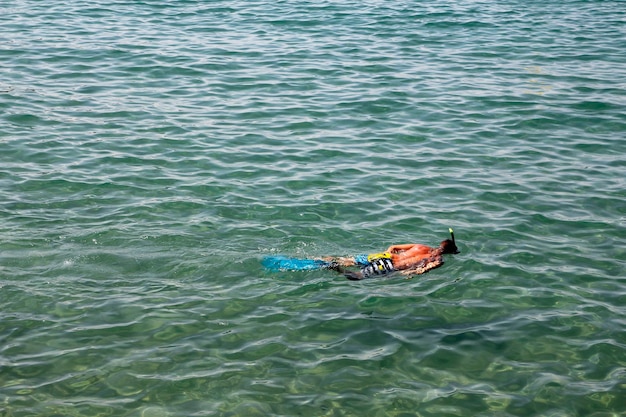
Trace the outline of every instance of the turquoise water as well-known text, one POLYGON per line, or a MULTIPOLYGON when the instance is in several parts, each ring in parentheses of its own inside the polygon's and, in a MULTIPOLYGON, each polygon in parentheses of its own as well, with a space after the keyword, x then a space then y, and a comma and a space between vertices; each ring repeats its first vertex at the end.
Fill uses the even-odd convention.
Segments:
POLYGON ((616 416, 626 412, 626 3, 619 1, 278 1, 116 1, 66 2, 5 0, 0 9, 0 416, 596 416, 616 416), (453 226, 461 250, 436 271, 408 280, 401 277, 351 282, 331 271, 267 272, 259 264, 263 255, 313 256, 381 251, 392 243, 437 243, 445 237, 453 226))

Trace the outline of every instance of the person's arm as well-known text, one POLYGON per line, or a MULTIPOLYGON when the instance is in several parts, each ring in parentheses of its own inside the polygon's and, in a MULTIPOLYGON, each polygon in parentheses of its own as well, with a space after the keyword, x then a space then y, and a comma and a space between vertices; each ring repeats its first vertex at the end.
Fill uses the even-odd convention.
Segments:
POLYGON ((391 245, 387 250, 387 252, 392 253, 396 253, 406 251, 417 245, 415 244, 401 244, 399 245, 391 245))
POLYGON ((433 269, 440 267, 444 263, 442 255, 438 255, 425 260, 421 262, 416 266, 409 269, 399 271, 400 274, 407 276, 416 275, 420 275, 425 273, 433 269))

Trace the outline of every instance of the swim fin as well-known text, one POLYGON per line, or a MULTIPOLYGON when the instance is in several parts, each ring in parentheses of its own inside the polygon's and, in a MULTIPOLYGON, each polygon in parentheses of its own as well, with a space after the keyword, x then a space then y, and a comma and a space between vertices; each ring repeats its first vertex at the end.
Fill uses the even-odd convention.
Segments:
POLYGON ((322 260, 294 258, 283 256, 265 256, 261 262, 264 267, 269 270, 274 272, 281 271, 301 271, 327 269, 333 264, 322 260))

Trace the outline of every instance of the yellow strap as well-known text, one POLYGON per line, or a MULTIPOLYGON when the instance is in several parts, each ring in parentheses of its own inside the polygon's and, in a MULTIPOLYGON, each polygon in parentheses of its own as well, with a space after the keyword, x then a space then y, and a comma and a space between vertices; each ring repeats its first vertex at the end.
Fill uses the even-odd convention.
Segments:
POLYGON ((367 259, 370 263, 376 260, 381 259, 391 259, 391 254, 388 252, 384 252, 380 253, 377 253, 368 255, 367 259))

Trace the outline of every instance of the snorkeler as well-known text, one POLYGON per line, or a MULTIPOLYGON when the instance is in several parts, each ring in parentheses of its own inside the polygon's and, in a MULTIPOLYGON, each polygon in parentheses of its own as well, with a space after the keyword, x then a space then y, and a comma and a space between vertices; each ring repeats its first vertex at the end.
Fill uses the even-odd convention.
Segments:
POLYGON ((326 257, 321 259, 325 262, 329 262, 325 269, 331 269, 341 273, 351 280, 359 280, 379 275, 385 275, 397 271, 403 275, 419 275, 441 266, 444 262, 442 254, 455 254, 460 253, 456 245, 453 230, 449 228, 450 238, 443 241, 435 248, 421 244, 411 244, 391 245, 385 252, 368 255, 361 255, 354 257, 326 257), (345 268, 355 266, 359 267, 360 271, 352 271, 345 268))

